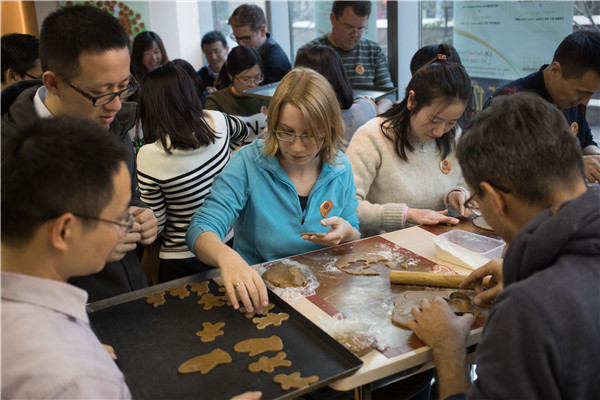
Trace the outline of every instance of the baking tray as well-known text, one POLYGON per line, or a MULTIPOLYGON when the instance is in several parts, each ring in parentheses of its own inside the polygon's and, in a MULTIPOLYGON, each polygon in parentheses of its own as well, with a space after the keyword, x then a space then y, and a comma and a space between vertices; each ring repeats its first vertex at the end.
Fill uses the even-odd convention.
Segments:
MULTIPOLYGON (((355 97, 360 97, 365 96, 377 100, 388 95, 396 93, 396 88, 374 86, 370 85, 353 85, 353 93, 355 97)), ((269 100, 272 98, 279 83, 279 82, 272 83, 250 89, 244 91, 248 96, 261 98, 269 100)))
MULTIPOLYGON (((292 399, 353 373, 363 364, 361 360, 273 293, 269 291, 269 299, 276 307, 270 312, 287 312, 291 317, 279 327, 271 326, 259 331, 253 322, 238 311, 226 305, 206 310, 196 302, 199 297, 193 292, 182 300, 165 293, 166 304, 156 308, 145 302, 145 296, 187 283, 204 281, 218 275, 218 271, 210 271, 92 303, 87 307, 92 327, 102 342, 113 346, 118 357, 117 364, 122 370, 134 398, 155 399, 226 399, 249 390, 263 391, 263 399, 292 399), (287 357, 292 363, 292 367, 277 367, 273 373, 250 373, 247 368, 250 363, 256 361, 262 356, 273 356, 278 352, 267 352, 251 357, 246 353, 236 353, 233 348, 234 344, 242 340, 257 337, 267 337, 278 335, 282 340, 287 357), (233 359, 232 363, 218 366, 205 375, 198 373, 183 375, 177 372, 178 366, 193 357, 211 352, 218 347, 228 352, 233 359), (302 378, 313 375, 319 376, 319 382, 302 389, 283 391, 279 384, 273 382, 273 377, 280 373, 288 374, 300 370, 302 378), (202 329, 202 322, 225 322, 224 334, 211 343, 203 343, 195 333, 202 329)), ((211 293, 221 295, 215 282, 210 280, 211 293)))

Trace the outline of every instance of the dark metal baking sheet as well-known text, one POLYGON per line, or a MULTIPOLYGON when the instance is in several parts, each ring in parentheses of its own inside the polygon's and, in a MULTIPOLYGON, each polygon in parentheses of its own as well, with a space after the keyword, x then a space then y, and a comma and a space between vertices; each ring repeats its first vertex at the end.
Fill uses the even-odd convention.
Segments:
MULTIPOLYGON (((362 361, 315 325, 270 291, 269 300, 276 305, 272 312, 287 312, 291 317, 279 327, 270 326, 263 330, 258 330, 252 320, 227 305, 204 310, 202 305, 196 303, 199 297, 193 292, 184 300, 165 294, 166 304, 155 308, 145 302, 145 295, 162 291, 186 283, 203 281, 215 275, 211 272, 192 276, 90 304, 88 310, 91 323, 101 341, 114 347, 118 357, 117 363, 123 372, 134 398, 155 399, 226 399, 249 390, 259 390, 263 392, 263 399, 292 399, 353 373, 362 365, 362 361), (273 335, 281 337, 287 357, 292 363, 292 367, 277 367, 273 373, 250 373, 247 369, 248 365, 265 355, 271 357, 278 352, 268 352, 251 357, 244 353, 237 353, 232 349, 235 343, 252 337, 269 337, 273 335), (233 359, 233 363, 218 366, 206 375, 198 373, 183 375, 177 372, 178 366, 193 357, 211 352, 217 348, 227 351, 233 359), (319 382, 299 390, 282 391, 280 385, 273 382, 273 377, 280 373, 288 374, 300 370, 302 377, 319 375, 319 382), (211 343, 203 343, 195 333, 202 329, 202 322, 225 322, 224 334, 211 343)), ((211 293, 220 295, 217 284, 211 280, 210 285, 211 293)))
MULTIPOLYGON (((396 88, 383 87, 367 85, 353 85, 353 92, 355 97, 366 96, 376 100, 396 92, 396 88)), ((248 96, 262 98, 269 100, 274 94, 279 82, 275 82, 266 85, 260 86, 244 91, 248 96)))

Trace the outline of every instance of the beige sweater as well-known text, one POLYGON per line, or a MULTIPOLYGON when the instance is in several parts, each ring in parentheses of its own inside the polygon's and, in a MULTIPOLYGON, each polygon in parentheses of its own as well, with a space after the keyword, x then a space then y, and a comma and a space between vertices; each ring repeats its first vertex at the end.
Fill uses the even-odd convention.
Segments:
MULTIPOLYGON (((441 156, 434 141, 424 142, 411 136, 411 144, 415 147, 413 152, 407 152, 408 162, 403 161, 396 153, 392 142, 383 135, 380 126, 383 119, 378 117, 369 121, 356 131, 346 152, 352 165, 359 204, 357 210, 361 233, 365 237, 404 228, 404 214, 406 207, 440 211, 446 209, 445 198, 448 192, 454 189, 467 190, 454 151, 446 158, 451 164, 451 172, 445 175, 440 168, 441 156)), ((459 131, 457 137, 461 136, 459 131)))

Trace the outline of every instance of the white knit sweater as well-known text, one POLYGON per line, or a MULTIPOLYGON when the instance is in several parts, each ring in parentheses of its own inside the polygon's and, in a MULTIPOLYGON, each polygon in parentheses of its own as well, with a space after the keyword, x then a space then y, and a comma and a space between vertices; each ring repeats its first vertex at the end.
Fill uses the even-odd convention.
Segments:
MULTIPOLYGON (((359 204, 357 209, 361 233, 365 237, 404 228, 404 214, 406 207, 440 211, 446 209, 445 200, 446 195, 452 188, 466 191, 461 171, 454 153, 450 153, 446 159, 451 163, 451 172, 445 175, 440 168, 441 156, 434 141, 423 142, 411 135, 410 140, 414 148, 413 152, 407 151, 408 162, 402 160, 395 152, 393 142, 384 136, 380 126, 384 118, 378 117, 369 121, 356 131, 346 152, 352 165, 359 204)), ((457 137, 461 136, 459 131, 457 137)))

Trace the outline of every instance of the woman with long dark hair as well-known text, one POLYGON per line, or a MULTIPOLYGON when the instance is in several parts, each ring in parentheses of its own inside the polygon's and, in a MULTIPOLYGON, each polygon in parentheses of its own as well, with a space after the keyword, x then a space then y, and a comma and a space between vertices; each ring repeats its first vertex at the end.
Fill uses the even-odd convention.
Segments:
POLYGON ((146 72, 152 70, 160 65, 166 64, 169 60, 168 56, 163 43, 159 35, 151 31, 144 31, 137 35, 134 40, 132 48, 131 63, 131 70, 138 82, 141 82, 146 72))
MULTIPOLYGON (((185 245, 185 235, 191 218, 202 205, 211 188, 214 176, 222 170, 230 156, 230 141, 236 146, 242 143, 248 134, 248 127, 240 119, 215 111, 203 111, 196 87, 188 73, 170 62, 146 73, 143 80, 140 101, 141 119, 147 144, 141 147, 137 156, 138 181, 142 200, 152 208, 159 223, 160 246, 159 281, 164 282, 211 268, 199 262, 185 245)), ((231 232, 225 236, 225 242, 232 237, 231 232)))
POLYGON ((460 132, 457 122, 463 115, 471 97, 471 81, 463 66, 447 60, 448 47, 440 44, 437 57, 417 71, 406 88, 405 98, 386 112, 358 129, 348 147, 347 154, 352 163, 359 202, 358 212, 362 235, 367 236, 400 229, 413 224, 459 223, 457 219, 447 216, 449 206, 465 215, 464 201, 469 197, 454 151, 460 132))

